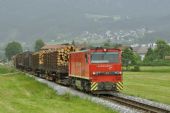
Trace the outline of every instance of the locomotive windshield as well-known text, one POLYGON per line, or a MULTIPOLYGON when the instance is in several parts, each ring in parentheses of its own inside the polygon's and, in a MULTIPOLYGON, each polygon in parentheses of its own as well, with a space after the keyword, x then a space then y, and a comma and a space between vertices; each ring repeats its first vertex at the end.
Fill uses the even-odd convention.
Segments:
POLYGON ((91 63, 118 63, 119 62, 119 58, 117 57, 119 57, 119 53, 117 52, 95 52, 91 53, 91 63))

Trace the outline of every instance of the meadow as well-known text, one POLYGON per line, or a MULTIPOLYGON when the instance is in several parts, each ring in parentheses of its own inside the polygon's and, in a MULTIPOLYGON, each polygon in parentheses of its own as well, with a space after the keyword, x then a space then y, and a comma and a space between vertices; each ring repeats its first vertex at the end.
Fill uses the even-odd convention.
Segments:
POLYGON ((27 76, 23 73, 15 71, 14 69, 7 67, 0 66, 0 113, 94 113, 117 113, 112 110, 98 104, 93 103, 87 100, 79 99, 81 98, 74 96, 69 95, 71 94, 60 95, 56 94, 56 92, 51 89, 46 85, 38 82, 34 80, 34 79, 27 76))
MULTIPOLYGON (((38 82, 22 73, 10 67, 0 66, 0 113, 81 113, 90 113, 94 112, 103 113, 116 113, 109 109, 98 104, 93 103, 87 100, 83 100, 78 97, 67 94, 61 96, 51 89, 46 85, 38 82)), ((170 91, 170 67, 166 66, 153 67, 149 66, 148 67, 144 66, 146 67, 141 67, 141 72, 124 72, 123 77, 124 75, 124 89, 122 92, 129 95, 136 96, 163 103, 170 104, 170 97, 169 99, 170 91)))
POLYGON ((144 66, 146 67, 141 67, 141 71, 139 72, 124 72, 124 89, 122 92, 126 94, 140 97, 155 101, 160 102, 167 104, 170 104, 170 65, 169 67, 167 66, 144 66))

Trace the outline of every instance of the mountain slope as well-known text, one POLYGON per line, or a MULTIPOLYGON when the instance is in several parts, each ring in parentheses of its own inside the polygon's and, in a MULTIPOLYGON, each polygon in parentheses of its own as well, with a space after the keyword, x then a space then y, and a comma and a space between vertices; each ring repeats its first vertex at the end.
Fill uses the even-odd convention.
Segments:
POLYGON ((18 40, 22 41, 31 42, 40 37, 46 39, 46 40, 55 39, 58 35, 63 36, 68 36, 73 37, 80 34, 84 31, 95 32, 105 32, 108 30, 114 31, 127 30, 131 30, 140 28, 144 26, 148 28, 156 31, 155 35, 152 33, 153 37, 160 36, 158 37, 163 37, 167 40, 170 35, 167 31, 170 27, 169 16, 170 18, 170 1, 166 0, 160 1, 162 0, 122 0, 47 0, 17 0, 13 1, 9 0, 0 0, 0 16, 1 14, 0 23, 0 39, 3 41, 18 40))

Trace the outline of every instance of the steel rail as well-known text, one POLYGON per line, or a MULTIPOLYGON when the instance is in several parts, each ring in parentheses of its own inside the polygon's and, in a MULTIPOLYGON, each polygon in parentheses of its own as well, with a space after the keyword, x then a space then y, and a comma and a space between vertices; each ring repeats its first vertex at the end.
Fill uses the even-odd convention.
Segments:
POLYGON ((133 108, 141 111, 145 113, 145 112, 148 113, 170 113, 170 111, 169 110, 154 106, 139 102, 129 99, 117 96, 102 96, 102 98, 107 99, 107 100, 116 102, 122 105, 126 105, 125 106, 133 108))

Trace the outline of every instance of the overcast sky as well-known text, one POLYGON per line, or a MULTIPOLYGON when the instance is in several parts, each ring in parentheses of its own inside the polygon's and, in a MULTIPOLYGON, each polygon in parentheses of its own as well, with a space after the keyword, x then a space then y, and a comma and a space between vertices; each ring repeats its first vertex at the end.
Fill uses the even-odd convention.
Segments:
MULTIPOLYGON (((162 18, 170 16, 170 0, 0 0, 0 39, 4 41, 17 40, 28 40, 34 39, 37 37, 44 37, 42 38, 50 37, 52 38, 56 36, 55 34, 59 32, 63 33, 80 31, 87 30, 93 27, 93 23, 84 16, 87 14, 92 14, 108 16, 120 15, 121 16, 128 16, 132 18, 144 18, 147 22, 147 18, 162 18)), ((102 26, 106 29, 108 26, 102 26)), ((96 24, 95 22, 95 26, 97 26, 96 24)))

